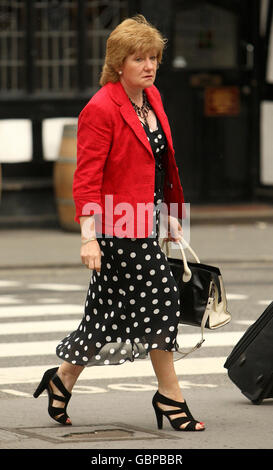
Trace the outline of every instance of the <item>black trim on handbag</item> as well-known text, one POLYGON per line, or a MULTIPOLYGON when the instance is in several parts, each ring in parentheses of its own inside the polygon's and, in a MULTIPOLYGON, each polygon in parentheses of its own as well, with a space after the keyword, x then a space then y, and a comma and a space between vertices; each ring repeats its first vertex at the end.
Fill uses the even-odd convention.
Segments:
POLYGON ((218 267, 202 264, 194 251, 182 237, 180 242, 176 242, 179 246, 182 256, 182 260, 170 257, 168 241, 164 239, 161 246, 162 250, 165 242, 167 246, 166 255, 173 275, 176 281, 180 295, 181 316, 178 323, 201 327, 201 340, 188 352, 182 355, 186 355, 201 347, 204 341, 204 329, 206 328, 211 330, 219 328, 230 322, 231 316, 227 309, 227 305, 226 294, 221 273, 218 267), (190 251, 196 262, 188 262, 184 251, 183 244, 190 251))

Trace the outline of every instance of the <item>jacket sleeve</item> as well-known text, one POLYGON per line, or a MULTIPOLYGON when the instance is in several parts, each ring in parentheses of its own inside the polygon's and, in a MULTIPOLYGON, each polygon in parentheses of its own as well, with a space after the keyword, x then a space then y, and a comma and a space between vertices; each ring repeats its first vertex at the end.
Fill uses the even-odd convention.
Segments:
POLYGON ((110 115, 100 106, 91 100, 80 113, 78 121, 77 142, 77 165, 73 179, 73 196, 76 213, 74 221, 80 223, 79 217, 82 215, 89 216, 102 211, 101 198, 101 190, 105 163, 111 147, 112 137, 112 124, 110 115))

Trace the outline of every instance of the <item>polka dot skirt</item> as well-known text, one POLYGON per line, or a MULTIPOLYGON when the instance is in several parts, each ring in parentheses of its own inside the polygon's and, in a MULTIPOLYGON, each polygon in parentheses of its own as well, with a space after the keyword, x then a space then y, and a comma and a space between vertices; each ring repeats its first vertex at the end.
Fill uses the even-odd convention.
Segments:
MULTIPOLYGON (((146 358, 150 350, 157 349, 169 351, 179 351, 176 339, 180 314, 180 304, 178 288, 171 271, 166 256, 162 251, 158 242, 159 213, 156 209, 154 220, 154 229, 151 236, 146 238, 98 238, 101 250, 101 272, 92 271, 92 273, 85 303, 84 316, 77 330, 68 335, 57 347, 56 352, 58 357, 73 364, 89 366, 96 365, 123 364, 126 360, 132 361, 146 358)), ((154 201, 159 204, 160 199, 154 201)))

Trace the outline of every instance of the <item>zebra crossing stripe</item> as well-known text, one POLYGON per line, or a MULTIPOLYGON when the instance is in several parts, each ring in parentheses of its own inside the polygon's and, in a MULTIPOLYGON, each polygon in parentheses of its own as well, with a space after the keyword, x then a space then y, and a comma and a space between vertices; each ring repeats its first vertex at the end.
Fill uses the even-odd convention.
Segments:
MULTIPOLYGON (((59 341, 57 338, 56 340, 46 341, 33 341, 27 342, 5 343, 0 344, 0 357, 15 357, 32 356, 55 355, 56 347, 59 341)), ((223 333, 212 332, 205 336, 205 341, 202 346, 202 348, 228 346, 234 346, 244 333, 241 331, 237 331, 235 332, 221 332, 223 333)), ((198 342, 199 338, 199 334, 178 334, 177 339, 180 348, 190 348, 198 342)))
POLYGON ((22 282, 19 281, 7 280, 0 279, 0 288, 6 288, 13 287, 17 287, 22 285, 22 282))
MULTIPOLYGON (((154 371, 150 360, 140 359, 133 363, 129 362, 115 366, 98 366, 86 367, 82 374, 80 375, 78 380, 92 380, 111 379, 136 377, 140 378, 147 377, 154 377, 154 371)), ((175 362, 175 368, 178 376, 209 374, 226 374, 226 370, 223 365, 227 357, 219 357, 189 358, 175 362)), ((0 385, 27 383, 36 383, 40 381, 43 374, 47 369, 56 367, 56 364, 46 364, 48 365, 31 366, 7 367, 0 369, 0 385)))
MULTIPOLYGON (((0 318, 4 320, 9 319, 8 322, 1 321, 0 335, 6 335, 5 343, 0 343, 0 357, 5 358, 51 356, 50 361, 54 364, 11 367, 4 367, 0 369, 0 386, 6 386, 10 384, 33 383, 39 382, 43 373, 47 369, 56 366, 53 361, 59 361, 55 353, 57 344, 65 335, 78 328, 84 309, 84 305, 66 304, 56 304, 22 305, 0 305, 0 318), (57 340, 43 341, 27 341, 8 343, 8 335, 40 334, 53 333, 57 340), (51 315, 61 316, 59 320, 49 320, 51 315), (65 315, 79 315, 73 319, 69 318, 61 319, 65 315), (44 316, 44 320, 35 321, 37 316, 44 316)), ((87 367, 78 380, 85 380, 116 379, 154 377, 154 372, 151 362, 148 358, 147 360, 135 360, 134 363, 127 362, 116 367, 107 366, 103 367, 99 366, 87 367)), ((216 357, 197 357, 193 355, 175 362, 175 368, 178 376, 220 374, 227 373, 223 366, 226 358, 216 353, 216 357)), ((245 331, 227 331, 228 327, 217 331, 205 331, 205 341, 202 348, 234 347, 245 331)), ((196 333, 187 333, 187 327, 181 326, 182 334, 178 334, 177 340, 181 349, 186 350, 196 344, 200 337, 199 329, 196 329, 196 333)), ((232 324, 247 325, 253 323, 253 320, 233 320, 232 324)))
POLYGON ((32 317, 44 315, 61 315, 78 314, 83 315, 84 311, 83 305, 67 304, 40 304, 36 305, 14 305, 10 306, 0 307, 0 318, 23 317, 32 317))
POLYGON ((38 284, 28 284, 28 289, 40 289, 44 290, 63 291, 85 291, 87 290, 87 286, 83 285, 65 284, 45 283, 42 283, 38 284))
POLYGON ((68 334, 68 332, 73 331, 78 328, 79 322, 79 318, 74 320, 34 321, 15 322, 5 323, 1 323, 0 335, 15 335, 20 334, 41 333, 62 332, 68 334))

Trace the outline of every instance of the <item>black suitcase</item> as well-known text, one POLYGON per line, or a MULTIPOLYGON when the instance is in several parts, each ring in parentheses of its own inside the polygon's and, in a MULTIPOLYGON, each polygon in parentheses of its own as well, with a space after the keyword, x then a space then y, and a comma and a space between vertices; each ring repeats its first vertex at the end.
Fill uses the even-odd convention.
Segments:
POLYGON ((235 346, 223 365, 227 369, 229 378, 253 404, 260 404, 264 398, 273 398, 273 303, 272 301, 259 318, 249 327, 235 346))

